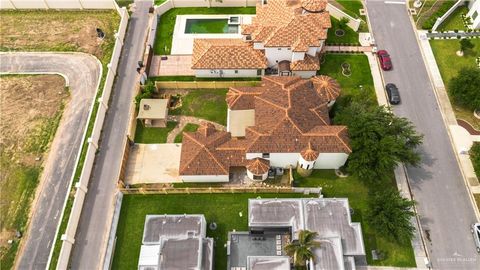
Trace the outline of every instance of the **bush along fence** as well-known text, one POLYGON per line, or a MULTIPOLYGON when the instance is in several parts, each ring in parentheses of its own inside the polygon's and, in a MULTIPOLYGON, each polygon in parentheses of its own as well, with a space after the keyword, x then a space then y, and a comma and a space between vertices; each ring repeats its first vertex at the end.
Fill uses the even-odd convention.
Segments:
POLYGON ((57 230, 57 235, 50 254, 49 260, 47 265, 49 269, 67 269, 73 244, 85 197, 88 190, 88 184, 93 166, 95 155, 98 149, 98 143, 106 114, 119 60, 123 46, 123 42, 126 32, 129 16, 126 8, 120 8, 115 5, 115 7, 119 13, 121 20, 119 28, 115 35, 116 39, 110 62, 107 66, 108 69, 101 96, 94 104, 92 108, 84 137, 86 141, 82 147, 81 153, 77 158, 77 165, 70 184, 69 192, 67 193, 63 211, 60 220, 61 221, 57 230), (90 129, 93 118, 94 112, 96 112, 93 128, 90 129), (81 173, 78 181, 73 185, 79 171, 81 173), (70 195, 74 193, 74 198, 70 195), (86 151, 84 152, 86 146, 86 151))

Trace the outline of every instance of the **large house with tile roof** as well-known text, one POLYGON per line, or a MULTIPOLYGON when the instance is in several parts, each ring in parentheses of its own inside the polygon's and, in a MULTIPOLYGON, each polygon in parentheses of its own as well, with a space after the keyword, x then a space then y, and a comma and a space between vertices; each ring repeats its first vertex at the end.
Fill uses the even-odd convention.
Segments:
POLYGON ((250 24, 241 25, 241 33, 244 39, 195 39, 193 46, 192 67, 197 77, 251 77, 267 75, 298 76, 305 78, 313 77, 320 68, 319 56, 327 36, 327 32, 331 25, 329 12, 325 10, 327 5, 327 0, 259 0, 256 9, 256 15, 250 24))
POLYGON ((309 173, 313 169, 337 169, 344 165, 351 150, 346 126, 330 125, 329 108, 338 96, 340 92, 338 83, 330 77, 322 76, 306 79, 296 76, 264 76, 259 87, 231 87, 226 98, 228 106, 227 131, 216 130, 212 124, 203 125, 195 132, 184 132, 179 169, 180 178, 186 182, 228 182, 231 167, 242 167, 247 169, 247 175, 254 180, 266 180, 270 167, 296 168, 301 172, 309 173))

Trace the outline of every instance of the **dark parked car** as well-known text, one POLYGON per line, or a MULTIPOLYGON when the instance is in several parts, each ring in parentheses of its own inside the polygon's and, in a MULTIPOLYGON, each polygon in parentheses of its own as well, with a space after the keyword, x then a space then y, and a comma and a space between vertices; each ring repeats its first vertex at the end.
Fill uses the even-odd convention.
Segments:
POLYGON ((392 69, 392 64, 390 56, 386 50, 379 50, 377 53, 378 56, 380 61, 381 68, 386 71, 392 69))
POLYGON ((395 84, 389 83, 386 86, 387 96, 388 94, 388 99, 390 104, 395 105, 399 104, 401 100, 400 101, 400 96, 399 91, 395 84))

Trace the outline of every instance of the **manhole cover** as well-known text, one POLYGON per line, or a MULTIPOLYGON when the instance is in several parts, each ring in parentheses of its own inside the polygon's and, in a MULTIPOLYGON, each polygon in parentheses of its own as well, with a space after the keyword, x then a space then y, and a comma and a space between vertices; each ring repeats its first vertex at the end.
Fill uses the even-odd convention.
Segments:
POLYGON ((212 222, 211 224, 210 222, 209 229, 213 231, 217 229, 217 224, 214 222, 212 222))
POLYGON ((345 35, 345 31, 342 29, 339 29, 335 30, 335 35, 339 37, 341 37, 345 35))

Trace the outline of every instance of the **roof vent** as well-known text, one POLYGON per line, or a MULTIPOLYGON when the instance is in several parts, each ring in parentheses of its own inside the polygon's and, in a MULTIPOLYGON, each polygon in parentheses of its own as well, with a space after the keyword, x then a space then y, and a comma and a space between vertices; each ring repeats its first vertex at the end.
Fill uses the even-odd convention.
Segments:
POLYGON ((149 110, 150 109, 150 105, 146 104, 144 104, 143 109, 145 110, 149 110))

